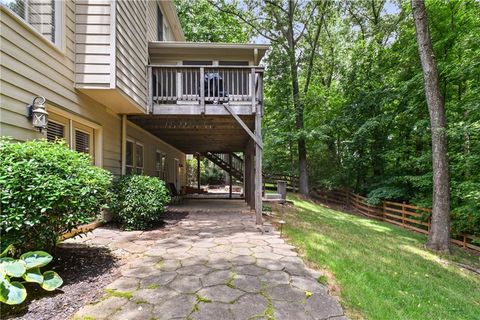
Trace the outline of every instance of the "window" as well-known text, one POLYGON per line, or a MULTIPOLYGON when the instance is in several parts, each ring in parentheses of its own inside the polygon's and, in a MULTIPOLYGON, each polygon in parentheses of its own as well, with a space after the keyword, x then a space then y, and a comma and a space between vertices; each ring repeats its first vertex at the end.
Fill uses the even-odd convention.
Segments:
POLYGON ((89 134, 82 131, 76 130, 75 131, 75 150, 78 152, 86 153, 88 154, 90 150, 90 136, 89 134))
POLYGON ((144 164, 144 148, 142 144, 131 139, 127 139, 126 144, 126 161, 125 165, 126 169, 126 174, 143 174, 144 164))
POLYGON ((209 66, 213 64, 212 61, 208 61, 192 60, 185 60, 181 63, 184 65, 193 66, 202 66, 206 65, 209 66))
POLYGON ((65 126, 59 123, 49 120, 47 126, 47 139, 49 142, 53 142, 57 140, 58 139, 65 139, 65 126))
POLYGON ((219 66, 248 66, 249 64, 249 62, 247 61, 219 61, 219 66))
POLYGON ((126 145, 126 173, 129 174, 133 173, 134 165, 134 142, 130 141, 127 140, 126 145))
POLYGON ((89 154, 94 161, 94 150, 93 146, 94 142, 93 140, 94 132, 93 128, 87 126, 82 124, 75 121, 72 121, 71 123, 73 127, 73 139, 72 143, 73 145, 73 149, 78 152, 89 154))
POLYGON ((162 157, 161 161, 162 173, 162 178, 165 182, 167 178, 166 171, 167 173, 166 169, 167 171, 166 162, 166 154, 163 154, 162 157))
POLYGON ((157 150, 156 152, 155 165, 156 172, 156 176, 163 180, 166 180, 166 169, 165 165, 166 159, 166 154, 163 153, 157 150))
POLYGON ((161 10, 159 6, 157 6, 157 39, 158 41, 162 41, 164 40, 163 23, 163 15, 161 10))
POLYGON ((144 151, 143 145, 137 143, 136 146, 136 173, 138 174, 142 174, 143 172, 144 162, 144 158, 143 149, 144 151))
POLYGON ((61 42, 62 14, 61 16, 62 6, 62 1, 44 0, 0 0, 0 3, 13 12, 55 45, 60 46, 61 42))
POLYGON ((155 164, 156 176, 160 178, 162 178, 162 154, 160 151, 156 151, 155 160, 155 164))

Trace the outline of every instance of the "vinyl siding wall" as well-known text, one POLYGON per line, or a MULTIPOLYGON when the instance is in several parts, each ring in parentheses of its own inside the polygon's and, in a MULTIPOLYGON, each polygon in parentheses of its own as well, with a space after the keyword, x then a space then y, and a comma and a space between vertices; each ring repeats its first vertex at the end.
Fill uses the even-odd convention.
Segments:
POLYGON ((13 17, 2 8, 0 10, 1 30, 0 53, 1 76, 0 84, 1 88, 0 103, 0 135, 13 137, 18 140, 38 139, 46 137, 34 129, 26 116, 26 106, 31 103, 34 96, 44 96, 47 100, 47 104, 60 108, 92 122, 99 124, 103 127, 103 166, 115 174, 120 174, 120 151, 121 123, 119 117, 111 113, 102 105, 75 90, 74 85, 75 55, 75 5, 72 0, 63 2, 64 30, 63 38, 64 48, 57 48, 40 34, 13 17))
POLYGON ((115 84, 115 41, 113 41, 115 34, 114 20, 115 10, 115 4, 109 0, 77 0, 75 3, 75 37, 76 43, 75 65, 76 77, 75 79, 77 88, 87 88, 91 87, 100 88, 114 88, 115 84))
MULTIPOLYGON (((160 11, 163 10, 161 6, 159 1, 153 0, 147 0, 147 37, 148 41, 158 41, 157 34, 157 23, 158 19, 157 12, 157 7, 160 7, 160 11)), ((164 27, 163 26, 164 34, 164 41, 175 41, 171 26, 169 24, 166 16, 162 11, 164 27)))
MULTIPOLYGON (((49 106, 55 107, 102 127, 102 153, 103 167, 116 175, 121 175, 121 118, 108 108, 75 89, 76 71, 90 83, 94 82, 89 71, 105 70, 112 59, 104 53, 107 40, 112 36, 108 34, 107 16, 111 15, 113 6, 112 2, 100 0, 83 0, 75 2, 70 0, 62 2, 63 25, 62 47, 58 48, 42 35, 20 21, 2 7, 0 11, 0 54, 0 88, 0 136, 9 136, 21 141, 46 137, 45 133, 40 133, 34 129, 26 116, 26 107, 35 96, 44 96, 47 100, 47 111, 53 112, 49 106), (81 48, 89 49, 82 53, 81 48)), ((123 1, 117 3, 117 31, 122 33, 117 37, 116 60, 117 86, 141 105, 146 105, 146 79, 145 68, 147 55, 146 18, 145 12, 147 3, 143 1, 132 1, 127 3, 123 1), (138 12, 134 17, 130 12, 138 12)), ((179 175, 180 186, 185 184, 185 154, 169 145, 140 128, 130 123, 127 129, 127 136, 137 140, 144 145, 144 174, 155 175, 155 153, 157 149, 167 154, 167 182, 174 182, 174 161, 176 157, 183 166, 179 175)), ((109 83, 106 79, 97 83, 109 83)))
POLYGON ((148 56, 147 27, 147 1, 134 1, 120 0, 116 2, 116 87, 145 109, 147 105, 147 79, 146 68, 148 56))

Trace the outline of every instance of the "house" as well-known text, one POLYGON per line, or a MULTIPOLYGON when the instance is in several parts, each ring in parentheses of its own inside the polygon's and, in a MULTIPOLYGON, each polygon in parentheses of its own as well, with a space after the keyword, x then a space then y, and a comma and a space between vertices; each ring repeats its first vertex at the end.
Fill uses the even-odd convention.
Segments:
POLYGON ((83 0, 54 1, 48 0, 0 0, 1 26, 1 75, 0 136, 9 136, 21 141, 44 138, 51 140, 62 137, 73 150, 90 154, 95 165, 103 167, 117 176, 133 172, 159 177, 174 184, 178 190, 186 184, 186 154, 202 154, 208 157, 223 159, 234 152, 243 154, 235 165, 231 162, 223 164, 243 175, 246 201, 259 213, 261 209, 261 143, 262 81, 263 69, 258 65, 269 46, 254 44, 186 43, 173 3, 169 1, 83 0), (32 120, 27 115, 27 108, 37 96, 44 97, 48 120, 46 128, 40 131, 32 125, 32 120))

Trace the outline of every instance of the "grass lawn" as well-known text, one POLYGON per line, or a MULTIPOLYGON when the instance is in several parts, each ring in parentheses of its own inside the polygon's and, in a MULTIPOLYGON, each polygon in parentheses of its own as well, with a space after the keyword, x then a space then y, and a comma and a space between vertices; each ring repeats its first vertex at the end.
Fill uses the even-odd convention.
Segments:
POLYGON ((440 256, 429 251, 424 248, 426 237, 389 224, 360 217, 334 210, 298 198, 290 195, 295 204, 295 209, 283 215, 286 222, 283 230, 293 244, 299 248, 304 258, 320 268, 326 269, 333 273, 336 283, 340 287, 342 303, 350 317, 357 318, 386 320, 393 319, 463 319, 480 319, 480 277, 456 267, 451 261, 457 261, 480 267, 480 258, 456 249, 451 257, 440 256))

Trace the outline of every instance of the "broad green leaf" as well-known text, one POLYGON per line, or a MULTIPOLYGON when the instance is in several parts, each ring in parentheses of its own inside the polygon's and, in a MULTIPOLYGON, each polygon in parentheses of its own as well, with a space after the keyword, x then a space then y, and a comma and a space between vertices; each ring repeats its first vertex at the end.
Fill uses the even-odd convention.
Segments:
POLYGON ((25 299, 27 295, 26 289, 24 287, 20 282, 9 282, 7 278, 3 278, 0 281, 0 302, 2 302, 11 305, 18 304, 22 303, 25 299))
POLYGON ((0 259, 1 258, 5 257, 8 253, 10 251, 13 249, 13 245, 11 243, 10 245, 6 247, 0 255, 0 259))
POLYGON ((44 282, 41 284, 42 288, 48 291, 53 291, 59 287, 63 284, 63 280, 62 279, 56 272, 52 271, 48 271, 43 274, 44 282))
POLYGON ((43 251, 31 251, 33 252, 28 252, 22 255, 21 255, 20 259, 25 260, 27 269, 46 266, 49 262, 50 263, 53 258, 51 255, 43 251))
POLYGON ((5 258, 0 258, 0 274, 6 274, 13 277, 21 277, 24 273, 26 270, 26 264, 24 261, 20 260, 16 260, 12 258, 7 257, 5 258))
POLYGON ((22 278, 28 282, 33 282, 37 283, 42 284, 44 280, 43 276, 39 268, 38 267, 34 268, 28 269, 24 274, 22 278))

